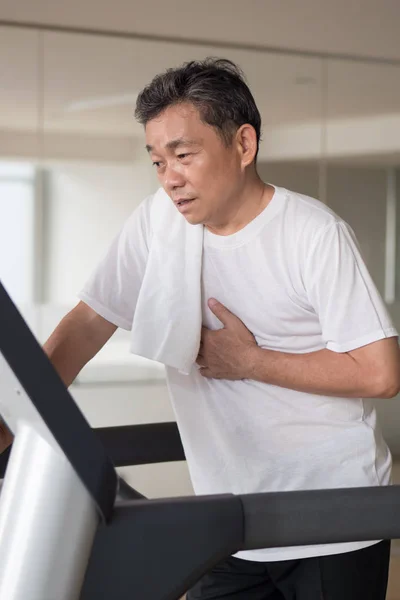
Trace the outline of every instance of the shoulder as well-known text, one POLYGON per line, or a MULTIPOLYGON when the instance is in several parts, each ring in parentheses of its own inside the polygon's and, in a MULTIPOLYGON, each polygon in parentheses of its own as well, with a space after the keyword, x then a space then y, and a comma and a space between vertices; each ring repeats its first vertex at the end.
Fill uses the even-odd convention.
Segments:
POLYGON ((342 221, 342 219, 332 209, 316 198, 290 190, 284 188, 280 188, 281 192, 286 196, 287 202, 286 206, 287 218, 293 218, 297 220, 298 225, 306 225, 311 229, 320 230, 342 221))
POLYGON ((303 241, 308 246, 315 241, 337 230, 344 230, 352 233, 350 226, 336 213, 324 203, 313 197, 283 188, 277 188, 280 194, 285 196, 285 204, 284 219, 287 229, 287 233, 299 242, 303 241))

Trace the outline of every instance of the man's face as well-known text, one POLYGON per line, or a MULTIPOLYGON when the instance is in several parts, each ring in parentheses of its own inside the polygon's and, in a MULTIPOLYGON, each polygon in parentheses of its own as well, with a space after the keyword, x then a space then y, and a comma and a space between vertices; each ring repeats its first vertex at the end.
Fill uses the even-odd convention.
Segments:
POLYGON ((198 110, 192 104, 181 104, 169 107, 157 117, 146 124, 146 146, 157 171, 159 182, 189 223, 194 224, 204 223, 212 225, 223 221, 226 213, 229 209, 229 201, 239 192, 243 171, 238 147, 235 141, 227 148, 214 128, 202 122, 198 110))

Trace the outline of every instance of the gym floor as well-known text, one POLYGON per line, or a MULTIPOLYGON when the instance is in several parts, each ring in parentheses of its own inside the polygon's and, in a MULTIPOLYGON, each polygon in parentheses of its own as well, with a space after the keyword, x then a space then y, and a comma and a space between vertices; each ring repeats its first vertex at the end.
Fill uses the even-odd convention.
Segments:
POLYGON ((400 555, 398 556, 395 555, 391 557, 390 572, 388 589, 387 598, 386 600, 400 600, 400 555))
MULTIPOLYGON (((388 591, 386 600, 400 600, 400 540, 392 540, 392 552, 390 568, 388 591)), ((394 461, 393 468, 393 480, 395 484, 400 484, 400 458, 394 461)))

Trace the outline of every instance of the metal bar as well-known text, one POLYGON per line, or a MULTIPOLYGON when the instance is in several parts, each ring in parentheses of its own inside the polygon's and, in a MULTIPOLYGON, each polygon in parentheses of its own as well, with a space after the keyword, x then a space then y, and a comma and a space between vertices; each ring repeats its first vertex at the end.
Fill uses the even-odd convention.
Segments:
POLYGON ((396 168, 390 168, 387 172, 386 210, 386 237, 385 260, 385 299, 386 303, 391 304, 395 301, 396 273, 396 223, 397 201, 396 178, 396 168))
POLYGON ((245 536, 243 549, 320 544, 360 541, 370 541, 400 538, 400 486, 317 490, 244 495, 240 496, 243 505, 245 524, 245 536))
POLYGON ((18 427, 0 497, 0 598, 13 600, 79 600, 80 593, 99 520, 99 516, 94 502, 73 468, 61 451, 57 451, 27 423, 21 423, 18 427))
POLYGON ((328 155, 327 151, 328 137, 328 96, 329 74, 329 62, 325 59, 321 61, 321 85, 320 89, 321 93, 321 116, 320 139, 320 157, 318 167, 318 199, 326 205, 328 205, 328 155))
POLYGON ((119 478, 119 482, 117 496, 116 501, 121 500, 123 501, 127 500, 131 500, 148 499, 135 489, 130 486, 123 478, 119 478))
POLYGON ((242 505, 238 497, 225 495, 181 498, 170 498, 166 500, 137 500, 116 505, 111 524, 106 527, 99 527, 83 588, 81 600, 98 600, 102 599, 123 600, 177 600, 206 572, 215 564, 237 550, 243 538, 243 520, 242 505))
POLYGON ((34 197, 34 237, 33 260, 33 296, 35 305, 39 305, 40 319, 42 306, 44 302, 44 278, 46 259, 45 247, 44 214, 43 183, 44 174, 42 168, 38 167, 35 172, 34 197))
MULTIPOLYGON (((95 428, 94 431, 99 438, 112 462, 117 467, 180 461, 186 460, 179 432, 175 422, 167 422, 165 423, 158 423, 95 428)), ((10 450, 6 449, 0 456, 0 479, 4 476, 9 458, 10 450)))
POLYGON ((175 422, 168 422, 164 423, 157 423, 99 428, 93 429, 99 437, 107 453, 111 458, 115 466, 128 466, 186 460, 179 432, 175 422))
POLYGON ((44 174, 43 170, 44 144, 44 111, 45 93, 44 70, 44 32, 37 32, 37 71, 36 75, 37 87, 37 124, 36 133, 38 141, 38 148, 37 165, 35 169, 34 240, 33 262, 34 278, 34 304, 39 305, 40 325, 39 329, 41 332, 42 316, 42 305, 45 299, 44 288, 44 284, 45 274, 47 270, 47 254, 45 251, 45 238, 44 219, 45 215, 44 206, 44 174))
POLYGON ((318 490, 233 496, 221 495, 125 502, 115 508, 111 526, 99 528, 82 594, 82 600, 104 597, 123 600, 128 589, 141 600, 176 600, 204 573, 219 561, 239 550, 286 546, 293 546, 387 539, 400 537, 400 486, 385 487, 318 490), (157 564, 157 577, 148 577, 148 571, 157 564))

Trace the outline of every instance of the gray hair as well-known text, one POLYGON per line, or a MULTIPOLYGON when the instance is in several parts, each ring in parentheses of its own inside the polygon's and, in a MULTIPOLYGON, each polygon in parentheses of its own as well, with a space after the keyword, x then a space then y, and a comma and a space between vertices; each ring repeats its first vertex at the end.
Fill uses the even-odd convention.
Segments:
POLYGON ((245 76, 239 67, 230 60, 217 58, 208 58, 202 61, 191 61, 178 68, 171 68, 160 74, 156 75, 153 79, 140 93, 137 99, 135 114, 136 119, 144 126, 151 120, 155 118, 168 107, 182 103, 190 103, 196 107, 203 122, 215 128, 225 144, 230 145, 237 129, 244 124, 249 124, 254 127, 257 137, 257 157, 261 135, 261 117, 253 96, 245 80, 245 76))

